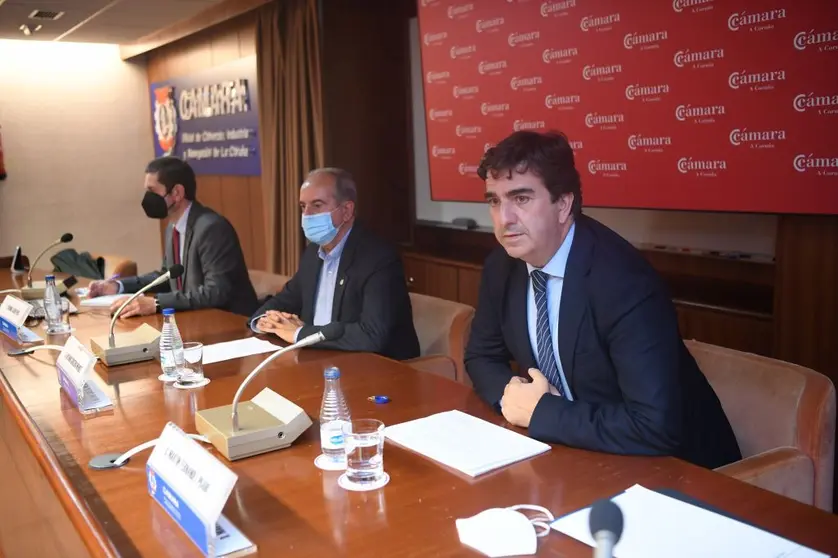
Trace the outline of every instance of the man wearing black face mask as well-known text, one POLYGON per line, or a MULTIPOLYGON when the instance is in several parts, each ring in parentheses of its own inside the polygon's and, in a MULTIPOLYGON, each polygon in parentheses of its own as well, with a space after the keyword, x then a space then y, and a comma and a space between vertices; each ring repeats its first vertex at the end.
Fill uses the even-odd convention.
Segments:
MULTIPOLYGON (((121 318, 149 315, 168 307, 178 310, 217 308, 249 316, 257 306, 256 295, 249 278, 241 247, 234 228, 225 218, 196 201, 196 181, 193 169, 185 162, 175 157, 162 157, 152 161, 146 168, 144 197, 141 205, 149 218, 167 219, 165 253, 163 263, 164 269, 176 264, 183 264, 184 272, 182 276, 156 288, 134 300, 121 314, 121 318)), ((141 276, 92 282, 90 286, 90 297, 109 295, 135 293, 165 272, 155 271, 141 276)), ((122 297, 110 307, 113 313, 127 297, 122 297)))

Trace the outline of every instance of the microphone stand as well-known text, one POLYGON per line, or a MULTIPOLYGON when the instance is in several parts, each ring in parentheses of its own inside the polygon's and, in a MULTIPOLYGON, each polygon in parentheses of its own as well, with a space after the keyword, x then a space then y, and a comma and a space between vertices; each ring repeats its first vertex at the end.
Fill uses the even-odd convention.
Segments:
POLYGON ((64 243, 63 237, 55 241, 44 249, 35 259, 30 266, 27 277, 27 286, 32 289, 32 273, 41 257, 54 247, 64 243))
POLYGON ((275 352, 262 362, 247 376, 238 389, 234 397, 232 405, 232 429, 233 433, 239 432, 238 411, 238 407, 239 401, 245 389, 249 384, 258 374, 262 369, 275 359, 291 350, 308 346, 325 340, 323 333, 319 332, 302 339, 298 342, 283 348, 275 352))
POLYGON ((169 280, 171 276, 171 269, 135 293, 124 302, 114 314, 110 323, 109 332, 109 348, 115 348, 115 340, 114 329, 116 321, 123 310, 134 300, 149 290, 169 280))

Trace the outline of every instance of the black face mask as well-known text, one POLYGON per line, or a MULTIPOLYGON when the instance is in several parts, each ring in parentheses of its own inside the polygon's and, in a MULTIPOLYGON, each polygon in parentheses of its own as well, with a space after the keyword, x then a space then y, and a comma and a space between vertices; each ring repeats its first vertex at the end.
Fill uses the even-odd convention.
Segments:
POLYGON ((165 219, 168 215, 170 207, 166 202, 165 197, 150 191, 145 192, 142 202, 142 206, 146 214, 149 218, 160 219, 165 219))

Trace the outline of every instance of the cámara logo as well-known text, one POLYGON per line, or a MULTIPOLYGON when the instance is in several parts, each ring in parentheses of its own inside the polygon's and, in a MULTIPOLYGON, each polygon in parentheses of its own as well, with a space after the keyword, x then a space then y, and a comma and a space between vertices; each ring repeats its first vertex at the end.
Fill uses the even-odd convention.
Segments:
POLYGON ((811 92, 799 94, 793 99, 793 107, 798 112, 806 112, 810 109, 819 109, 818 113, 822 115, 833 114, 838 114, 838 95, 818 95, 811 92))
POLYGON ((809 31, 802 31, 796 34, 793 41, 795 49, 802 51, 809 47, 820 45, 824 45, 817 48, 821 52, 834 51, 838 50, 838 41, 838 30, 828 31, 821 31, 817 32, 813 29, 809 31))
POLYGON ((627 171, 627 164, 624 162, 607 162, 596 159, 597 160, 590 160, 587 165, 588 172, 592 175, 600 174, 605 177, 619 177, 619 173, 622 172, 627 171))
POLYGON ((513 124, 513 130, 517 132, 521 130, 538 130, 546 128, 546 123, 543 121, 531 121, 515 120, 513 124))
POLYGON ((479 93, 479 86, 454 86, 452 94, 454 98, 463 98, 468 99, 472 98, 479 93))
POLYGON ((455 132, 458 137, 469 137, 473 138, 477 135, 482 133, 482 126, 472 126, 456 125, 455 132))
POLYGON ((572 110, 574 109, 573 105, 579 104, 581 101, 580 95, 558 95, 548 94, 545 98, 545 106, 549 109, 555 108, 558 110, 572 110))
POLYGON ((689 120, 698 123, 707 124, 716 122, 716 116, 722 116, 726 114, 726 109, 724 105, 692 106, 694 105, 679 105, 674 112, 677 120, 683 122, 689 120))
POLYGON ((681 68, 691 64, 693 68, 709 68, 715 65, 714 60, 724 59, 724 49, 720 48, 701 51, 681 50, 677 51, 673 57, 673 61, 676 67, 681 68))
POLYGON ((662 96, 669 93, 670 89, 668 84, 660 84, 648 86, 642 86, 638 84, 626 86, 625 95, 628 100, 633 101, 638 99, 642 102, 656 102, 661 100, 662 96))
POLYGON ((785 9, 773 9, 755 13, 750 13, 746 11, 740 12, 736 12, 730 15, 727 23, 730 30, 735 32, 744 27, 749 27, 751 31, 762 31, 775 28, 773 22, 777 20, 786 18, 786 13, 785 9))
POLYGON ((586 127, 591 128, 597 127, 602 130, 612 130, 617 128, 617 125, 625 122, 625 115, 621 113, 607 114, 602 114, 596 113, 588 113, 585 117, 585 123, 586 127))
POLYGON ((443 32, 437 33, 425 33, 423 37, 423 43, 427 46, 437 44, 445 40, 448 36, 447 32, 443 32))
POLYGON ((487 20, 477 20, 475 26, 477 33, 488 32, 493 32, 497 31, 497 28, 503 25, 505 22, 504 18, 500 17, 487 20))
POLYGON ((519 46, 531 46, 536 41, 540 39, 540 31, 532 31, 525 33, 510 33, 507 40, 509 46, 513 48, 519 46))
POLYGON ((620 13, 615 13, 604 16, 584 16, 580 22, 580 29, 585 32, 592 30, 603 32, 611 30, 614 24, 620 22, 620 13))
POLYGON ((504 60, 491 62, 481 61, 478 65, 478 71, 481 75, 492 74, 499 74, 503 70, 507 68, 507 62, 504 60))
POLYGON ((784 70, 780 70, 765 72, 760 72, 750 73, 745 70, 730 74, 728 81, 729 87, 733 89, 738 89, 744 86, 749 86, 749 91, 763 91, 775 89, 774 82, 781 81, 785 81, 786 75, 784 70))
POLYGON ((713 0, 673 0, 672 4, 673 10, 677 13, 682 13, 685 9, 689 9, 693 13, 708 11, 713 9, 713 0))
POLYGON ((617 64, 599 66, 595 65, 586 65, 582 71, 582 77, 588 81, 592 79, 595 79, 600 82, 613 81, 616 74, 622 73, 622 66, 618 64, 617 64))
POLYGON ((719 171, 727 170, 726 160, 696 160, 691 157, 681 157, 677 163, 677 170, 683 174, 694 172, 696 176, 705 177, 717 177, 719 171))
POLYGON ((465 58, 466 59, 471 58, 471 55, 477 51, 476 45, 460 46, 452 46, 449 52, 451 59, 465 58))
POLYGON ((453 110, 449 109, 435 109, 431 108, 428 113, 428 116, 431 121, 440 121, 444 122, 453 116, 453 110))
POLYGON ((729 140, 732 145, 737 147, 745 145, 752 149, 759 149, 772 148, 776 147, 775 142, 786 140, 786 130, 751 131, 746 128, 742 129, 736 128, 731 131, 729 135, 729 140))
POLYGON ((809 155, 801 154, 796 155, 793 160, 793 166, 796 171, 802 173, 812 170, 817 170, 817 174, 821 176, 838 176, 838 157, 830 157, 816 156, 810 153, 809 155))
POLYGON ((469 165, 465 163, 460 163, 458 166, 458 171, 460 175, 477 175, 478 166, 474 165, 469 165))
POLYGON ((554 62, 560 64, 565 64, 570 62, 572 58, 578 56, 578 48, 566 48, 564 49, 545 49, 542 54, 542 59, 545 64, 553 63, 554 62))
POLYGON ((567 10, 576 7, 576 0, 563 0, 565 1, 553 2, 542 2, 540 9, 541 16, 546 18, 551 16, 560 17, 568 15, 567 10))
POLYGON ((449 158, 457 153, 454 147, 442 147, 434 145, 432 148, 432 156, 435 158, 449 158))
POLYGON ((625 35, 623 41, 624 48, 628 49, 632 49, 639 46, 639 50, 648 50, 660 48, 660 42, 668 39, 668 34, 666 30, 648 33, 630 33, 625 35))
POLYGON ((446 71, 442 72, 434 72, 430 71, 432 72, 427 72, 426 77, 426 83, 430 84, 438 82, 444 82, 450 78, 450 73, 446 71))
POLYGON ((632 150, 637 150, 639 149, 645 152, 663 152, 664 148, 672 145, 672 140, 670 136, 649 137, 638 134, 633 134, 628 137, 627 141, 628 147, 632 150))
POLYGON ((510 105, 507 103, 485 103, 485 102, 481 104, 481 112, 484 116, 489 115, 495 115, 500 116, 504 113, 510 110, 510 105))
POLYGON ((538 85, 542 85, 543 81, 541 76, 523 77, 513 77, 510 82, 510 88, 515 91, 519 89, 526 91, 531 91, 536 90, 538 85))
POLYGON ((454 5, 448 6, 447 14, 449 19, 453 19, 466 17, 469 13, 474 11, 475 7, 473 3, 467 3, 469 4, 454 5))

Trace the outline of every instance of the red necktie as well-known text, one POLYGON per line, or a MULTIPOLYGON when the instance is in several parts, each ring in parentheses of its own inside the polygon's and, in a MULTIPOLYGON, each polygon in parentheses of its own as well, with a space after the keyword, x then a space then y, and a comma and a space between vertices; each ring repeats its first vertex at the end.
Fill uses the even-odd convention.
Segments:
MULTIPOLYGON (((174 264, 181 264, 180 243, 180 234, 177 228, 173 228, 172 238, 173 244, 173 254, 174 264)), ((176 280, 177 287, 178 291, 182 291, 182 273, 176 280)))

